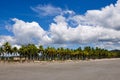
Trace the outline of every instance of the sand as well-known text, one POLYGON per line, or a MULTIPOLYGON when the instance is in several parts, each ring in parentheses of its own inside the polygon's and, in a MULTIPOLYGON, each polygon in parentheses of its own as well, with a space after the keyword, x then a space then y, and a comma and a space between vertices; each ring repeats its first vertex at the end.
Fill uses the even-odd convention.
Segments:
POLYGON ((81 61, 75 61, 55 62, 45 62, 27 63, 0 63, 0 80, 120 80, 120 60, 119 58, 117 59, 105 59, 99 60, 81 61))

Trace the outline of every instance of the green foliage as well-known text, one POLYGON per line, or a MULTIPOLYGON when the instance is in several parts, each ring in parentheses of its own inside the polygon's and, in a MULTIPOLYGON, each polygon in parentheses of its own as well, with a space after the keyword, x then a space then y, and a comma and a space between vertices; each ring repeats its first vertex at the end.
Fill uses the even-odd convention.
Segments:
POLYGON ((62 48, 64 47, 59 48, 49 47, 45 48, 41 45, 38 47, 37 48, 34 44, 22 45, 21 48, 17 49, 17 47, 13 47, 12 49, 11 45, 7 42, 6 43, 5 42, 1 48, 0 46, 0 55, 4 54, 2 53, 7 53, 5 54, 9 53, 13 54, 14 53, 18 53, 21 55, 19 56, 21 60, 21 58, 25 58, 25 60, 30 60, 28 61, 35 60, 77 60, 92 59, 110 58, 113 58, 120 57, 120 52, 118 51, 109 51, 105 49, 97 48, 99 47, 93 48, 89 47, 91 46, 87 46, 83 49, 80 48, 82 47, 80 47, 76 49, 62 48), (42 55, 39 55, 40 54, 42 55))

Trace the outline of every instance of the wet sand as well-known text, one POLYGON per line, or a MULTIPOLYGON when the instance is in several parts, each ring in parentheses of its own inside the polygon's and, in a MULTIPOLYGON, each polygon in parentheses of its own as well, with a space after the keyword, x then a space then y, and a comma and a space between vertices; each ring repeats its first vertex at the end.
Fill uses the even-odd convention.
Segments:
POLYGON ((119 80, 120 78, 120 59, 104 59, 100 60, 84 61, 76 61, 58 62, 54 62, 50 63, 46 62, 32 63, 4 63, 0 63, 0 80, 119 80))

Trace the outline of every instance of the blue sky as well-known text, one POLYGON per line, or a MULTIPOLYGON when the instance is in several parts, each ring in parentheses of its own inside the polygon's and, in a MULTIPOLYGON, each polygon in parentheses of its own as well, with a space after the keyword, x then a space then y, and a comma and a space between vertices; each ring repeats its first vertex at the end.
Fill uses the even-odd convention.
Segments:
POLYGON ((103 7, 104 7, 111 4, 111 3, 115 4, 117 0, 91 0, 93 1, 85 0, 58 0, 60 1, 56 0, 1 0, 0 5, 0 15, 1 19, 0 22, 1 22, 0 24, 3 25, 2 23, 4 23, 4 21, 10 20, 12 18, 16 18, 21 19, 25 21, 36 21, 40 23, 40 24, 44 26, 43 27, 44 29, 48 29, 48 28, 46 24, 48 24, 51 22, 47 21, 46 20, 48 16, 46 17, 44 17, 40 16, 40 18, 36 16, 38 15, 36 13, 32 11, 30 7, 34 7, 38 5, 49 5, 49 4, 54 6, 55 7, 59 7, 63 9, 69 9, 74 11, 78 14, 84 14, 87 10, 100 9, 103 7))
POLYGON ((119 25, 120 24, 116 25, 117 20, 115 15, 119 13, 117 10, 118 10, 120 1, 114 0, 91 0, 93 1, 87 0, 1 0, 0 5, 0 41, 1 44, 6 41, 8 41, 12 44, 15 45, 19 45, 31 42, 36 44, 40 44, 47 45, 45 44, 64 46, 69 46, 73 45, 73 47, 86 45, 102 47, 105 45, 106 46, 105 48, 111 49, 115 48, 119 49, 119 47, 118 43, 120 43, 119 35, 115 34, 119 32, 119 25), (16 33, 18 27, 20 27, 19 30, 23 31, 26 34, 20 34, 16 33), (72 35, 77 37, 70 38, 68 35, 71 35, 68 33, 74 32, 72 35), (98 29, 98 35, 93 35, 93 34, 94 28, 96 32, 98 29), (28 26, 32 26, 27 28, 26 27, 22 30, 21 27, 25 26, 28 26), (26 38, 31 41, 24 42, 25 38, 26 38), (111 13, 109 12, 113 9, 115 13, 111 13), (109 26, 108 22, 112 22, 110 26, 109 26), (28 29, 33 29, 34 32, 30 32, 31 30, 28 29), (111 36, 112 32, 114 32, 114 35, 111 36), (38 31, 35 29, 36 25, 38 30, 38 31), (85 34, 85 38, 81 35, 85 34), (100 28, 105 28, 104 31, 100 28), (23 36, 18 36, 21 35, 25 35, 25 37, 23 36), (20 23, 21 20, 24 23, 20 23), (20 40, 24 40, 21 43, 20 40), (110 21, 112 19, 115 21, 110 21), (64 27, 59 27, 61 26, 66 26, 64 27), (113 47, 108 47, 111 45, 113 47), (96 16, 97 17, 99 18, 97 20, 96 16), (101 37, 96 37, 96 36, 100 36, 101 37), (80 27, 80 29, 76 29, 80 27), (79 30, 83 29, 82 31, 79 30), (89 31, 86 30, 90 29, 89 30, 89 31), (107 32, 107 33, 104 32, 108 31, 107 32), (65 35, 65 36, 62 35, 66 34, 65 35), (101 15, 102 17, 99 16, 101 15), (110 16, 109 18, 107 17, 110 16), (97 28, 95 27, 98 26, 97 28), (68 28, 70 29, 65 29, 68 28), (101 36, 104 35, 106 36, 101 36), (77 38, 80 37, 82 38, 77 38), (43 38, 45 39, 40 39, 43 38))

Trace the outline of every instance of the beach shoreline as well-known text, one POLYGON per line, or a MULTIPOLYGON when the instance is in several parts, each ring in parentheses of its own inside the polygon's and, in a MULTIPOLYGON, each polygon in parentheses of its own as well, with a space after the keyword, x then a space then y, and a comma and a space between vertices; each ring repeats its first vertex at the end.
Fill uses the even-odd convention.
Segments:
POLYGON ((70 61, 72 60, 62 61, 50 61, 52 62, 45 61, 37 62, 33 62, 27 63, 29 62, 21 63, 0 63, 0 80, 35 80, 33 79, 38 80, 119 80, 120 78, 119 73, 120 75, 120 58, 113 58, 111 59, 101 59, 91 60, 87 60, 81 61, 83 60, 76 61, 78 60, 70 61))
POLYGON ((11 62, 8 62, 0 61, 0 64, 59 64, 64 63, 62 64, 69 63, 75 63, 88 62, 93 62, 106 61, 116 60, 120 60, 120 58, 105 58, 103 59, 94 59, 80 60, 65 60, 63 61, 59 60, 45 61, 27 61, 20 63, 22 62, 13 62, 15 61, 11 62))

